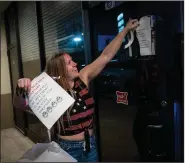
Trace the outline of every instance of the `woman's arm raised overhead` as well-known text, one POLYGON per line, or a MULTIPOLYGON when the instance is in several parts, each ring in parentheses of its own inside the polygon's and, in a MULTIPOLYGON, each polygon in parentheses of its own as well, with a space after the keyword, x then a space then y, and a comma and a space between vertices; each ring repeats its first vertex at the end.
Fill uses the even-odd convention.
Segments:
POLYGON ((106 65, 108 63, 109 63, 116 54, 120 48, 123 41, 123 40, 127 34, 130 30, 134 30, 139 24, 137 19, 132 19, 134 20, 129 20, 125 28, 111 41, 103 51, 101 55, 94 61, 90 64, 83 68, 80 72, 80 76, 87 85, 88 85, 90 81, 96 77, 103 69, 106 65))

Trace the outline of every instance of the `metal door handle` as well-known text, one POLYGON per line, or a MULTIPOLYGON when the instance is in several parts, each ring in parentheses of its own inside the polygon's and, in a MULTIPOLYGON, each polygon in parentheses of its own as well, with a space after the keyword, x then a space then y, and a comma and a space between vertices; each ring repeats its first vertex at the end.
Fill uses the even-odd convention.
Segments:
POLYGON ((148 125, 147 128, 162 128, 164 126, 162 125, 148 125))
POLYGON ((166 101, 161 101, 161 103, 160 103, 162 107, 166 107, 167 103, 166 101))

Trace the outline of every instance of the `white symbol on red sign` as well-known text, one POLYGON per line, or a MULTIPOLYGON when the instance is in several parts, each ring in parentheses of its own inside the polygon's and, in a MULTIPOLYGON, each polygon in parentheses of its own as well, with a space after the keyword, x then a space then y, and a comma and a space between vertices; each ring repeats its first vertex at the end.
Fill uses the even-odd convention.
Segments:
POLYGON ((128 101, 127 96, 128 96, 128 92, 124 92, 116 91, 117 101, 117 103, 121 103, 127 105, 128 105, 128 101))

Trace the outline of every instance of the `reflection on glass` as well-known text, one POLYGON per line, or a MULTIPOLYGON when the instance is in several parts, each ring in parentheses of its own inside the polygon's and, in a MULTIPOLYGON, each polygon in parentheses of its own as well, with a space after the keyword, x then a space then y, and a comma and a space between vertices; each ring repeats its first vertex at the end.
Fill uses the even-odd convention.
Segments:
POLYGON ((117 20, 118 21, 120 21, 123 17, 123 13, 122 13, 118 15, 117 20))
POLYGON ((124 26, 122 26, 119 28, 119 32, 121 32, 124 28, 124 26))
POLYGON ((80 70, 83 66, 84 68, 85 61, 84 42, 84 36, 82 32, 83 31, 82 26, 82 18, 81 11, 78 12, 80 13, 75 13, 70 19, 66 20, 65 25, 65 33, 61 32, 62 28, 64 28, 64 26, 62 24, 62 20, 57 23, 57 40, 59 51, 63 51, 70 54, 75 62, 77 62, 80 70))
POLYGON ((118 23, 118 27, 119 27, 123 26, 124 22, 123 18, 122 21, 121 19, 118 23))

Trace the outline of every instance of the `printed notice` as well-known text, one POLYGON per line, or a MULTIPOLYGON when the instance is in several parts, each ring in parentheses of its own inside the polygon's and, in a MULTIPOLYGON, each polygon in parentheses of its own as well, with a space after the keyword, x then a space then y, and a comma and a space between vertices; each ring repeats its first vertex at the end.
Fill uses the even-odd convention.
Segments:
POLYGON ((141 56, 143 56, 152 55, 152 51, 151 48, 152 50, 151 44, 152 40, 151 39, 151 30, 150 21, 150 17, 145 16, 141 18, 139 22, 140 26, 138 27, 137 27, 136 31, 138 40, 140 47, 140 52, 141 56))
POLYGON ((28 96, 29 104, 30 107, 34 113, 43 124, 49 129, 51 129, 51 128, 54 124, 62 115, 74 102, 75 101, 63 88, 50 77, 47 73, 44 72, 32 80, 31 85, 31 91, 28 96))

